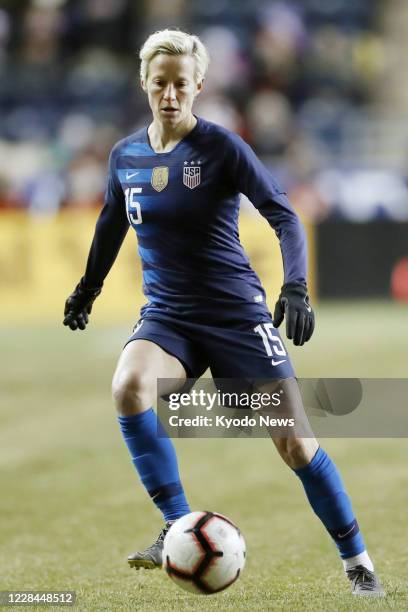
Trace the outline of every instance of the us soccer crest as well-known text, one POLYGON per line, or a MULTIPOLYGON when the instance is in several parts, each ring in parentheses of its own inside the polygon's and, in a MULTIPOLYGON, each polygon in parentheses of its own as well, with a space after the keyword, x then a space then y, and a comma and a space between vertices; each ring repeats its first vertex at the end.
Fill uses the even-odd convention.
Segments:
POLYGON ((165 189, 168 183, 169 173, 169 168, 164 166, 162 167, 157 167, 153 168, 151 180, 151 184, 154 189, 159 192, 165 189))
POLYGON ((189 188, 192 189, 196 188, 200 183, 201 181, 201 167, 197 166, 184 166, 183 171, 183 184, 189 188))

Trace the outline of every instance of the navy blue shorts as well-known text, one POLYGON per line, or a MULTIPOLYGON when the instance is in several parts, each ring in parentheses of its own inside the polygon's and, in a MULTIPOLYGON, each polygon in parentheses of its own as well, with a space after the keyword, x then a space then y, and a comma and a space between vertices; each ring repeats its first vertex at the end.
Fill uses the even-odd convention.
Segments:
POLYGON ((273 327, 271 319, 265 319, 251 324, 247 322, 226 327, 214 326, 181 320, 163 316, 159 318, 145 318, 138 321, 128 342, 138 339, 144 339, 155 343, 168 353, 175 356, 183 365, 189 378, 199 378, 209 367, 213 378, 282 379, 295 376, 290 360, 277 329, 273 327))

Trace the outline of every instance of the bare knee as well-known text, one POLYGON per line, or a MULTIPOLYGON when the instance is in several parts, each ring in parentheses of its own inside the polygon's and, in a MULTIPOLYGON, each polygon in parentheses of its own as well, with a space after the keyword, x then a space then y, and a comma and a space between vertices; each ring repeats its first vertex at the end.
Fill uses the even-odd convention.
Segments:
POLYGON ((119 414, 123 416, 127 416, 145 411, 153 405, 156 388, 155 381, 150 377, 144 373, 127 369, 121 369, 115 373, 112 383, 112 394, 116 408, 119 414))
POLYGON ((275 439, 274 442, 281 457, 290 468, 297 469, 304 467, 310 463, 314 456, 318 448, 318 442, 313 438, 301 438, 292 437, 288 438, 283 438, 275 439))

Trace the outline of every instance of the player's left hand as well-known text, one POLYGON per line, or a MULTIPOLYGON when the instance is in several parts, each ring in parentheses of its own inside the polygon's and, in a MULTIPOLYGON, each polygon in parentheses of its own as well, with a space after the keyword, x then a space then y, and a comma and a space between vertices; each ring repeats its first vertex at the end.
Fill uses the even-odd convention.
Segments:
POLYGON ((286 321, 286 334, 288 339, 292 339, 295 345, 300 346, 309 340, 313 333, 315 324, 315 320, 314 313, 309 303, 309 298, 306 285, 302 283, 288 283, 283 285, 279 298, 275 306, 273 321, 274 327, 279 327, 285 317, 286 321))

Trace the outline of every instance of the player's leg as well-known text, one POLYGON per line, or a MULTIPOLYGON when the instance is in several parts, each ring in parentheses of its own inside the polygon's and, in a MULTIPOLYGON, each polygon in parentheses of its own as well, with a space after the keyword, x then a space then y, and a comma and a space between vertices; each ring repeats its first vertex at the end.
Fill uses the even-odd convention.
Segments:
POLYGON ((163 514, 165 521, 174 520, 190 511, 186 500, 180 480, 176 455, 172 441, 166 435, 153 409, 156 399, 157 378, 166 378, 172 380, 172 388, 164 390, 169 393, 182 385, 186 377, 184 368, 178 359, 167 353, 157 345, 149 341, 139 339, 127 344, 120 357, 113 381, 112 388, 122 435, 131 455, 132 461, 149 495, 163 514))
POLYGON ((142 338, 138 338, 126 344, 119 358, 112 382, 112 391, 117 411, 120 416, 131 416, 148 410, 157 399, 157 379, 168 379, 169 388, 163 389, 163 393, 169 393, 181 387, 186 380, 186 373, 185 368, 178 358, 166 351, 153 341, 142 338))
POLYGON ((160 389, 163 394, 170 393, 180 388, 186 380, 186 367, 190 366, 194 372, 194 356, 189 345, 172 330, 156 321, 145 321, 133 335, 121 354, 113 379, 112 389, 122 434, 137 472, 149 495, 163 515, 166 525, 156 542, 146 550, 132 554, 127 560, 132 567, 156 568, 161 566, 163 539, 170 523, 190 511, 180 479, 176 454, 173 444, 162 427, 153 408, 157 398, 157 379, 167 379, 160 389))
POLYGON ((271 322, 266 321, 256 325, 249 325, 246 329, 242 326, 238 329, 221 329, 209 330, 205 335, 212 373, 215 378, 235 378, 240 387, 239 379, 259 381, 263 386, 256 391, 264 391, 267 380, 272 393, 278 387, 283 388, 286 400, 284 408, 285 416, 294 416, 296 427, 296 435, 278 435, 275 430, 269 432, 281 456, 301 480, 310 504, 336 543, 349 577, 353 579, 353 593, 383 595, 382 589, 372 571, 372 563, 366 551, 362 536, 348 496, 338 470, 324 450, 320 448, 314 437, 304 410, 302 400, 289 358, 277 330, 273 326, 271 322), (351 568, 361 568, 356 575, 351 568))
MULTIPOLYGON (((327 530, 337 547, 347 574, 353 583, 353 593, 361 595, 383 595, 384 593, 374 573, 374 568, 368 553, 348 495, 338 469, 328 455, 319 445, 313 434, 305 438, 292 435, 285 437, 276 437, 270 432, 271 437, 281 457, 300 479, 312 508, 327 530)), ((297 420, 305 419, 303 405, 297 382, 294 378, 276 381, 275 384, 282 388, 286 397, 285 414, 293 416, 297 420)))

